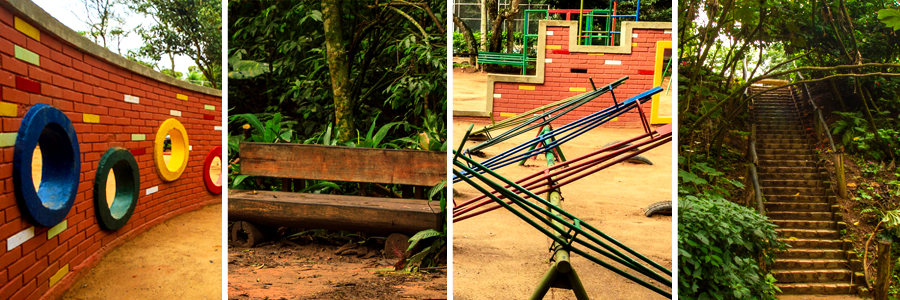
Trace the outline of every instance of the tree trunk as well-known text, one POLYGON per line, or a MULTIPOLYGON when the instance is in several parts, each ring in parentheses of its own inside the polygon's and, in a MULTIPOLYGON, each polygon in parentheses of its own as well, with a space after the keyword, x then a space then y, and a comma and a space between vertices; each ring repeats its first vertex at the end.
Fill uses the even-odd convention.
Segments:
POLYGON ((488 11, 487 7, 488 5, 487 0, 483 0, 480 7, 481 11, 480 15, 481 19, 480 25, 480 29, 481 51, 488 51, 487 36, 487 25, 490 18, 488 16, 488 11))
POLYGON ((342 12, 341 10, 342 0, 322 0, 322 8, 325 40, 335 111, 337 138, 340 143, 350 140, 355 131, 353 127, 354 120, 352 100, 350 97, 349 69, 350 65, 344 43, 343 36, 343 31, 341 25, 342 12))
POLYGON ((502 34, 501 31, 502 25, 504 21, 510 18, 518 13, 519 0, 512 0, 510 3, 509 9, 503 12, 498 12, 496 16, 493 20, 491 28, 491 35, 488 49, 492 52, 500 52, 500 39, 502 34))
POLYGON ((467 51, 469 55, 469 61, 470 65, 475 66, 476 64, 476 56, 477 50, 474 36, 471 30, 466 23, 461 20, 457 15, 453 15, 453 21, 457 27, 459 27, 461 30, 466 43, 467 51))

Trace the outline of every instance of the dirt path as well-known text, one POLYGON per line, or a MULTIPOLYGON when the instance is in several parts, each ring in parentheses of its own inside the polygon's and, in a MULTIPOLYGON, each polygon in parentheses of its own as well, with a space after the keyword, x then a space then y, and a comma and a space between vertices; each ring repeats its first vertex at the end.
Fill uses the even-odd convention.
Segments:
POLYGON ((298 246, 284 244, 280 242, 268 242, 254 248, 230 247, 229 252, 228 279, 228 299, 447 299, 447 275, 442 271, 429 273, 407 274, 393 272, 393 265, 396 261, 379 258, 363 259, 352 256, 339 256, 331 254, 339 247, 315 244, 298 246))
MULTIPOLYGON (((642 209, 654 202, 672 200, 672 143, 641 154, 655 165, 618 164, 562 188, 563 208, 593 225, 610 236, 668 268, 672 269, 672 218, 668 216, 645 217, 642 209)), ((527 299, 548 268, 550 239, 506 210, 495 211, 454 224, 454 299, 527 299)), ((573 255, 572 262, 590 296, 599 299, 663 299, 663 297, 577 255, 573 255)), ((570 159, 576 158, 615 140, 622 140, 641 134, 641 130, 613 130, 600 128, 589 132, 563 145, 564 155, 570 159)), ((540 170, 546 166, 546 160, 528 160, 526 167, 512 165, 499 169, 500 174, 514 180, 540 170)), ((522 134, 518 137, 487 149, 485 153, 490 157, 534 137, 535 132, 522 134)), ((480 194, 464 182, 453 186, 460 194, 454 198, 459 203, 480 194)), ((574 299, 574 294, 569 290, 552 289, 546 299, 574 299)), ((454 121, 454 139, 460 141, 469 124, 454 121)))
POLYGON ((173 218, 148 230, 134 239, 127 242, 109 253, 83 278, 77 281, 61 299, 122 299, 124 294, 129 299, 221 299, 222 291, 222 252, 221 238, 222 204, 214 204, 173 218))
POLYGON ((471 69, 453 68, 453 78, 452 99, 454 111, 484 111, 485 107, 486 79, 487 73, 471 69))

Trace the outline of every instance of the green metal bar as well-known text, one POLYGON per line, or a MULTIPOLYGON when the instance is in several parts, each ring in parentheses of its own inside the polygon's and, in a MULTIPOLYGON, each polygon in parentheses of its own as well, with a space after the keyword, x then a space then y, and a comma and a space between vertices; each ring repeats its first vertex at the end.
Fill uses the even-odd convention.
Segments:
MULTIPOLYGON (((601 241, 595 238, 580 228, 575 228, 574 224, 569 223, 548 211, 529 201, 526 201, 517 194, 510 191, 488 179, 479 173, 476 177, 480 180, 518 205, 524 207, 529 206, 545 215, 566 225, 573 228, 593 242, 603 246, 620 257, 625 257, 630 263, 622 263, 626 265, 632 264, 645 268, 644 266, 635 262, 629 257, 610 247, 601 241)), ((461 156, 468 163, 483 170, 488 174, 499 179, 509 186, 518 190, 546 206, 551 207, 567 218, 580 221, 580 219, 558 207, 554 207, 547 201, 515 183, 501 176, 492 170, 467 157, 461 156)), ((631 249, 585 222, 580 223, 593 232, 600 235, 614 244, 668 274, 672 274, 671 271, 631 249)), ((498 202, 506 203, 495 196, 491 193, 484 193, 489 197, 498 202)), ((542 216, 530 211, 528 212, 538 218, 544 218, 542 216)), ((663 280, 668 280, 647 269, 649 272, 657 276, 663 280)), ((468 172, 473 169, 466 167, 463 169, 468 172)))
POLYGON ((454 154, 453 160, 457 160, 457 159, 463 148, 474 126, 474 122, 473 124, 471 124, 463 138, 458 149, 454 154))
MULTIPOLYGON (((625 255, 584 231, 578 226, 569 222, 533 203, 525 200, 512 191, 506 189, 480 174, 472 173, 477 178, 502 195, 524 209, 533 216, 558 232, 566 232, 554 225, 549 219, 555 220, 565 225, 575 232, 584 236, 593 242, 600 245, 616 255, 608 253, 594 246, 582 242, 581 244, 613 260, 631 268, 638 272, 661 282, 671 285, 671 280, 665 278, 645 266, 635 262, 632 258, 625 255)), ((558 207, 553 206, 549 202, 503 177, 491 170, 464 156, 463 157, 468 163, 473 164, 487 173, 503 181, 508 185, 521 191, 542 204, 549 207, 577 223, 593 227, 558 207)), ((484 192, 484 194, 508 209, 511 207, 492 193, 484 192)), ((472 169, 455 160, 454 163, 468 172, 472 169)), ((635 252, 629 248, 623 245, 619 246, 629 252, 635 252)), ((673 273, 667 269, 663 268, 668 275, 673 273)), ((475 186, 471 180, 466 180, 471 185, 475 186)), ((543 227, 536 227, 543 232, 543 227)), ((617 244, 622 245, 617 241, 613 240, 617 244)), ((455 169, 453 173, 459 173, 455 169)), ((605 235, 594 228, 600 234, 605 235)), ((564 235, 568 238, 568 232, 564 235)), ((555 238, 554 235, 547 235, 555 238)))
MULTIPOLYGON (((534 221, 526 217, 520 212, 493 195, 476 183, 470 178, 463 176, 461 172, 453 170, 454 173, 479 191, 487 195, 497 202, 505 208, 539 231, 552 238, 557 242, 564 242, 555 239, 555 236, 541 226, 537 225, 534 221)), ((611 265, 588 254, 576 248, 572 248, 571 251, 583 256, 589 260, 602 266, 659 294, 671 298, 671 293, 665 291, 634 276, 611 265)), ((468 169, 462 162, 454 161, 454 164, 463 169, 468 169)), ((486 183, 490 182, 479 173, 475 176, 486 183)), ((671 287, 671 281, 666 280, 665 284, 671 287)), ((514 196, 512 195, 504 195, 507 197, 514 196)), ((535 199, 543 200, 536 196, 535 199)), ((507 190, 505 193, 512 193, 507 190)), ((627 266, 629 264, 622 263, 627 266)))
POLYGON ((568 276, 569 281, 572 285, 572 290, 575 294, 577 300, 590 300, 586 290, 583 285, 576 271, 574 269, 570 272, 566 273, 567 278, 568 276))
POLYGON ((546 294, 555 282, 558 277, 559 273, 557 272, 556 265, 552 265, 542 278, 537 287, 529 299, 532 300, 540 300, 544 298, 546 294))

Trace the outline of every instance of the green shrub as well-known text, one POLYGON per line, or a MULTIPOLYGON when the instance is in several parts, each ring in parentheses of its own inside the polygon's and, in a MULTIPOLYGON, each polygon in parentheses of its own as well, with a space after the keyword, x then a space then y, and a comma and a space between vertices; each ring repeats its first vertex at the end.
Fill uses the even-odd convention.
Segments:
POLYGON ((775 299, 774 295, 778 288, 774 286, 775 278, 760 268, 760 258, 766 265, 774 262, 774 252, 786 248, 785 244, 777 240, 775 225, 753 210, 741 206, 717 196, 704 193, 700 195, 683 195, 679 197, 678 245, 679 249, 679 299, 775 299))

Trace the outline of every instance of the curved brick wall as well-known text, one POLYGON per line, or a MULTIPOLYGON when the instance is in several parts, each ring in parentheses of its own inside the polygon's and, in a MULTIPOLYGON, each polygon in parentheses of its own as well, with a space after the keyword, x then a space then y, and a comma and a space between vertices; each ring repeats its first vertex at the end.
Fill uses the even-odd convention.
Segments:
MULTIPOLYGON (((577 95, 592 89, 589 78, 599 87, 629 75, 629 80, 615 90, 616 98, 621 102, 653 87, 657 41, 671 41, 671 23, 661 22, 622 22, 621 46, 589 46, 577 45, 573 39, 577 33, 577 21, 540 21, 536 75, 510 75, 490 74, 487 79, 486 112, 498 121, 532 109, 577 95), (571 69, 580 69, 575 72, 571 69)), ((553 126, 563 125, 613 105, 612 97, 608 93, 585 104, 554 121, 553 126)), ((604 127, 641 127, 638 112, 636 108, 623 114, 614 121, 606 123, 604 127)), ((455 112, 455 116, 485 117, 484 112, 455 112)), ((647 101, 643 106, 646 117, 650 120, 651 102, 647 101)))
POLYGON ((0 299, 33 299, 58 297, 103 256, 117 246, 165 220, 208 204, 221 202, 221 197, 208 192, 204 184, 203 169, 204 158, 211 149, 221 145, 222 101, 220 91, 178 81, 116 55, 90 42, 64 26, 27 0, 0 0, 0 299), (13 157, 15 138, 25 113, 36 103, 46 103, 63 111, 74 124, 81 151, 81 177, 74 205, 63 222, 52 228, 32 224, 22 216, 14 193, 13 174, 13 157), (95 215, 93 193, 93 183, 100 158, 109 148, 125 147, 133 153, 140 169, 141 183, 137 207, 125 226, 115 231, 102 230, 95 215), (153 162, 153 140, 159 125, 168 118, 178 119, 186 128, 192 149, 186 169, 178 181, 162 182, 153 162))

